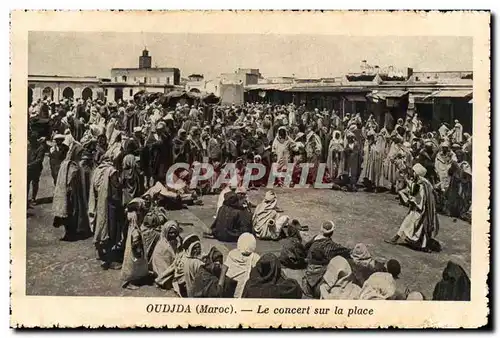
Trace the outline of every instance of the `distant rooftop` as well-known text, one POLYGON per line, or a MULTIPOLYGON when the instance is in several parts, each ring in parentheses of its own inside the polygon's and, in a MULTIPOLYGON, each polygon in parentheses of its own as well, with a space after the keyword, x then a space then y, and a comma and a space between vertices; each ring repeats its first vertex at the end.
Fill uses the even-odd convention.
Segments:
POLYGON ((120 71, 137 70, 141 70, 145 69, 150 70, 169 71, 172 71, 179 70, 179 68, 171 67, 157 67, 145 68, 132 67, 128 68, 113 68, 110 70, 115 71, 120 71))
POLYGON ((473 71, 471 70, 452 70, 454 71, 446 70, 416 70, 413 71, 414 75, 416 73, 473 73, 473 71))
POLYGON ((80 76, 62 75, 58 75, 34 74, 28 74, 28 77, 47 77, 64 78, 99 78, 95 76, 80 76))
POLYGON ((28 80, 31 81, 35 81, 58 82, 98 82, 102 79, 95 76, 80 76, 58 75, 44 75, 32 74, 28 74, 28 80))

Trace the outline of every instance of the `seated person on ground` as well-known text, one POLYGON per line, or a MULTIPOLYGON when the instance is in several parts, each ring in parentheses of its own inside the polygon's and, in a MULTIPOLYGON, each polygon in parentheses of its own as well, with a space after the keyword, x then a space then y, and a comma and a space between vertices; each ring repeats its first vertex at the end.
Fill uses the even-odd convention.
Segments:
POLYGON ((366 246, 362 243, 357 243, 351 252, 350 260, 355 282, 357 285, 362 286, 367 279, 375 272, 386 272, 386 270, 383 263, 373 258, 366 246))
POLYGON ((295 219, 286 226, 282 228, 282 232, 285 238, 281 242, 280 261, 283 267, 294 269, 304 269, 306 266, 306 259, 307 253, 302 243, 302 238, 300 232, 301 226, 299 222, 295 219))
POLYGON ((323 277, 322 283, 320 286, 320 299, 345 299, 349 300, 358 299, 361 289, 354 281, 354 277, 352 273, 351 267, 346 259, 340 256, 337 256, 330 260, 323 277))
POLYGON ((167 221, 166 214, 162 213, 160 210, 153 206, 151 206, 149 210, 145 216, 140 226, 140 229, 143 241, 146 258, 151 271, 151 263, 153 255, 156 245, 159 240, 161 236, 161 226, 167 221))
POLYGON ((215 212, 214 219, 215 219, 219 210, 222 206, 224 202, 225 198, 225 195, 229 192, 235 192, 236 188, 236 185, 234 184, 228 184, 223 188, 219 194, 217 205, 216 214, 215 212))
MULTIPOLYGON (((226 275, 226 278, 231 280, 235 284, 234 289, 234 298, 241 298, 244 287, 250 275, 251 270, 256 264, 260 257, 255 251, 256 249, 256 238, 250 233, 243 233, 238 239, 237 246, 238 247, 230 251, 226 259, 225 264, 228 268, 226 275)), ((228 279, 227 283, 230 283, 228 279)))
POLYGON ((155 284, 159 287, 167 289, 171 289, 176 263, 179 258, 182 250, 182 239, 179 235, 179 227, 176 221, 171 220, 165 223, 161 228, 161 234, 152 254, 151 265, 152 270, 156 277, 155 284))
POLYGON ((227 270, 227 266, 223 265, 223 256, 221 252, 213 246, 209 253, 203 258, 204 264, 198 271, 195 277, 191 293, 192 297, 207 298, 213 298, 232 297, 232 295, 228 296, 225 287, 225 277, 227 270))
POLYGON ((360 292, 359 299, 362 300, 391 300, 395 298, 396 292, 396 285, 395 281, 393 277, 390 273, 382 272, 376 272, 369 277, 365 282, 360 292))
POLYGON ((182 247, 183 249, 176 263, 173 280, 173 287, 177 294, 182 297, 192 297, 192 285, 193 285, 195 276, 200 268, 203 264, 201 243, 199 237, 193 233, 184 238, 182 247))
POLYGON ((461 266, 450 261, 449 261, 442 274, 442 280, 436 284, 433 294, 433 300, 467 301, 469 301, 471 289, 470 280, 465 271, 461 266))
POLYGON ((312 298, 319 299, 320 295, 320 286, 328 264, 331 258, 327 258, 326 254, 324 249, 318 246, 312 246, 307 254, 306 262, 307 264, 304 277, 302 279, 302 288, 303 292, 307 297, 312 298))
POLYGON ((282 275, 281 265, 277 257, 271 253, 267 253, 260 258, 255 267, 251 270, 249 278, 245 286, 242 297, 245 298, 264 298, 287 299, 298 299, 302 298, 302 292, 300 286, 295 280, 286 278, 282 275))
POLYGON ((321 233, 312 238, 309 242, 306 243, 304 247, 308 253, 309 258, 310 253, 313 248, 318 248, 324 252, 326 257, 327 257, 328 261, 335 256, 340 255, 347 259, 350 258, 350 254, 351 250, 333 241, 332 236, 335 229, 335 225, 332 221, 328 221, 323 223, 321 229, 321 233))
POLYGON ((316 236, 308 242, 305 246, 307 253, 307 259, 306 257, 307 267, 302 282, 302 287, 306 296, 318 299, 320 296, 319 286, 327 266, 331 259, 339 255, 348 258, 350 250, 334 242, 331 237, 335 228, 335 224, 331 220, 322 224, 321 233, 316 236))
POLYGON ((246 232, 252 232, 251 217, 250 212, 239 203, 240 201, 235 192, 228 192, 225 196, 225 200, 223 205, 218 212, 216 218, 211 227, 211 232, 203 234, 206 237, 212 237, 224 242, 236 242, 240 235, 246 232))
POLYGON ((267 191, 265 195, 264 199, 261 203, 257 205, 252 218, 253 228, 256 237, 260 239, 275 240, 279 239, 281 232, 281 228, 278 229, 276 222, 278 217, 277 204, 277 198, 276 194, 272 191, 267 191))

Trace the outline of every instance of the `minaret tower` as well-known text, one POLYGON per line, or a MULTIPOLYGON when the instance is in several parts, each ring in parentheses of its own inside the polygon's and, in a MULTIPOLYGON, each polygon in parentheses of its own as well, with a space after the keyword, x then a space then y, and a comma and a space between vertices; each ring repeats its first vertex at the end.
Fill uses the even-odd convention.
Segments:
POLYGON ((139 67, 140 69, 151 68, 152 60, 151 56, 149 56, 149 51, 145 48, 142 53, 142 56, 139 57, 139 67))

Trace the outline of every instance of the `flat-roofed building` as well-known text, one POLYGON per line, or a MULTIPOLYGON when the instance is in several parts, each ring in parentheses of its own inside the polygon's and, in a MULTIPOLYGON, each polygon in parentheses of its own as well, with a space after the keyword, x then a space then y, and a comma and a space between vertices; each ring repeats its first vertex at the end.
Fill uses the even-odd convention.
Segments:
POLYGON ((149 54, 148 50, 144 49, 141 56, 139 56, 138 68, 112 68, 110 81, 102 84, 105 89, 106 97, 109 101, 130 100, 138 92, 142 90, 149 92, 156 92, 165 93, 177 89, 176 86, 179 86, 181 77, 179 68, 170 67, 152 67, 152 58, 149 54))
POLYGON ((47 75, 28 75, 28 104, 39 99, 49 99, 55 101, 60 101, 66 98, 81 98, 85 99, 92 98, 90 99, 97 98, 99 93, 104 92, 100 89, 101 79, 96 77, 88 76, 83 77, 73 76, 47 75))

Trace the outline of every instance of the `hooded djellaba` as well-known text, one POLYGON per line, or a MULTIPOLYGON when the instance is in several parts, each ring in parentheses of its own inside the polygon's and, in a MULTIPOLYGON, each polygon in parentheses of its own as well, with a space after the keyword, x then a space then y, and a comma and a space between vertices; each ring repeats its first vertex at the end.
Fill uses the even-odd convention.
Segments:
POLYGON ((86 190, 82 181, 83 173, 79 163, 79 158, 83 149, 79 143, 75 142, 70 145, 65 159, 61 164, 58 174, 54 192, 53 205, 54 218, 53 225, 56 227, 63 225, 65 229, 65 234, 62 240, 69 241, 86 238, 90 236, 89 219, 87 213, 87 201, 86 190))
POLYGON ((233 292, 234 298, 241 298, 243 291, 252 269, 260 258, 260 256, 255 252, 256 248, 256 238, 250 233, 244 233, 238 238, 237 247, 229 252, 224 263, 228 268, 225 276, 232 282, 228 281, 228 285, 231 283, 235 286, 233 292))
POLYGON ((171 289, 177 260, 179 259, 183 241, 179 234, 179 227, 177 221, 170 220, 161 226, 161 232, 160 237, 155 246, 151 258, 151 266, 153 273, 157 276, 154 283, 161 288, 171 289))
POLYGON ((121 180, 123 185, 122 194, 122 201, 124 205, 128 204, 133 198, 141 196, 143 192, 144 183, 141 177, 140 173, 140 169, 135 156, 129 152, 123 159, 122 164, 121 180))
MULTIPOLYGON (((168 169, 175 161, 176 157, 176 151, 179 151, 178 145, 172 137, 171 132, 165 121, 159 121, 154 132, 149 142, 151 167, 151 172, 156 181, 164 182, 168 169)), ((185 162, 185 158, 177 158, 177 162, 185 162)))
POLYGON ((212 226, 212 234, 217 239, 224 242, 236 242, 239 236, 243 233, 252 231, 252 216, 248 210, 242 205, 239 198, 235 192, 231 191, 225 194, 223 205, 219 210, 212 226))
POLYGON ((49 153, 49 161, 51 172, 52 177, 55 185, 57 182, 57 178, 59 170, 61 163, 65 160, 68 149, 68 147, 64 144, 65 136, 61 134, 57 134, 53 136, 54 145, 50 148, 49 153))
POLYGON ((395 281, 393 277, 390 273, 384 272, 376 272, 369 277, 363 285, 360 292, 358 299, 363 300, 391 300, 395 298, 397 289, 395 281))
POLYGON ((451 217, 456 217, 470 221, 469 212, 468 212, 472 204, 472 171, 471 167, 467 161, 464 161, 464 152, 460 150, 456 152, 457 162, 453 162, 449 170, 449 173, 451 177, 449 186, 446 192, 446 210, 451 217))
POLYGON ((332 133, 332 138, 329 144, 327 156, 327 167, 331 176, 334 178, 338 177, 341 172, 340 166, 341 162, 342 153, 344 148, 344 141, 342 138, 342 133, 338 130, 334 130, 332 133))
POLYGON ((440 183, 439 186, 444 193, 448 188, 450 184, 451 179, 449 173, 450 167, 451 169, 452 163, 457 163, 457 158, 455 153, 450 149, 450 144, 447 140, 441 144, 441 149, 437 154, 435 160, 435 169, 439 178, 440 183))
POLYGON ((277 198, 276 194, 272 191, 266 192, 264 200, 257 206, 253 215, 253 229, 255 234, 257 238, 264 239, 272 239, 274 240, 278 238, 280 234, 276 232, 276 220, 278 216, 278 212, 276 211, 277 203, 277 198))
POLYGON ((399 178, 398 167, 397 169, 396 160, 397 156, 402 152, 403 146, 403 138, 397 134, 393 134, 392 138, 392 142, 389 148, 386 159, 384 160, 382 168, 383 172, 384 182, 384 186, 386 189, 395 191, 397 182, 399 178))
POLYGON ((349 189, 354 191, 358 189, 356 189, 356 184, 358 177, 360 173, 360 153, 361 151, 359 143, 357 142, 355 134, 350 130, 345 133, 346 140, 344 149, 343 150, 340 165, 340 174, 344 177, 349 189))
POLYGON ((306 259, 307 253, 302 243, 302 238, 300 232, 301 227, 297 220, 292 220, 285 229, 283 229, 286 238, 280 242, 281 246, 280 261, 283 267, 293 269, 303 269, 307 266, 306 259))
POLYGON ((208 254, 203 258, 204 264, 198 271, 195 277, 191 292, 193 297, 198 298, 232 298, 232 295, 226 291, 225 284, 226 280, 225 275, 228 267, 222 264, 223 260, 223 255, 216 247, 212 247, 208 254))
POLYGON ((130 289, 137 289, 139 286, 143 278, 147 277, 149 273, 148 266, 141 233, 139 227, 138 220, 138 216, 136 212, 130 209, 127 213, 128 227, 126 243, 125 244, 123 262, 121 271, 122 287, 130 289))
POLYGON ((187 134, 186 130, 182 129, 179 129, 176 137, 172 139, 173 159, 174 163, 186 163, 187 161, 189 150, 189 143, 187 139, 187 134))
POLYGON ((272 153, 276 154, 276 161, 279 165, 278 166, 278 170, 282 167, 287 165, 290 160, 291 153, 294 141, 289 137, 287 132, 286 127, 282 126, 277 129, 277 134, 272 144, 272 153))
POLYGON ((390 136, 387 130, 384 127, 376 136, 375 146, 376 150, 375 163, 375 170, 377 174, 376 181, 376 188, 382 188, 385 186, 384 171, 384 162, 386 157, 389 150, 389 146, 390 142, 389 138, 390 136))
POLYGON ((320 287, 320 299, 357 299, 361 290, 359 286, 354 283, 354 277, 350 266, 347 260, 340 256, 332 258, 328 264, 323 277, 323 282, 320 287))
POLYGON ((375 272, 385 272, 385 268, 383 263, 374 259, 368 250, 366 246, 362 243, 356 244, 351 253, 351 262, 353 273, 354 280, 358 285, 362 286, 367 279, 375 272))
POLYGON ((449 261, 443 272, 441 281, 436 284, 433 294, 433 300, 450 301, 470 301, 470 295, 471 289, 470 280, 463 268, 459 265, 450 261, 449 261))
POLYGON ((104 261, 103 268, 106 269, 113 263, 117 262, 116 252, 120 250, 123 243, 123 238, 124 210, 122 202, 122 194, 119 176, 119 172, 113 167, 112 160, 105 156, 100 164, 94 171, 91 182, 89 204, 88 210, 91 227, 94 231, 94 241, 100 259, 104 261))
POLYGON ((146 202, 148 210, 149 209, 141 223, 140 228, 143 238, 144 245, 148 262, 151 268, 152 265, 153 253, 159 240, 160 240, 162 231, 162 225, 166 223, 168 219, 167 217, 166 210, 155 203, 150 196, 146 195, 142 197, 146 202))
POLYGON ((376 187, 380 174, 381 168, 377 166, 377 147, 375 142, 375 138, 376 134, 373 130, 369 130, 367 134, 367 140, 365 141, 364 152, 361 174, 360 174, 358 183, 362 183, 369 192, 376 187))
POLYGON ((181 297, 192 297, 192 288, 196 274, 203 264, 202 257, 202 251, 200 239, 196 234, 190 234, 184 238, 182 245, 182 250, 175 262, 175 266, 173 280, 173 290, 181 297))
POLYGON ((273 253, 267 253, 260 258, 255 267, 251 270, 250 275, 243 292, 243 298, 257 298, 290 299, 302 299, 302 292, 300 286, 295 280, 284 277, 279 259, 273 253))

